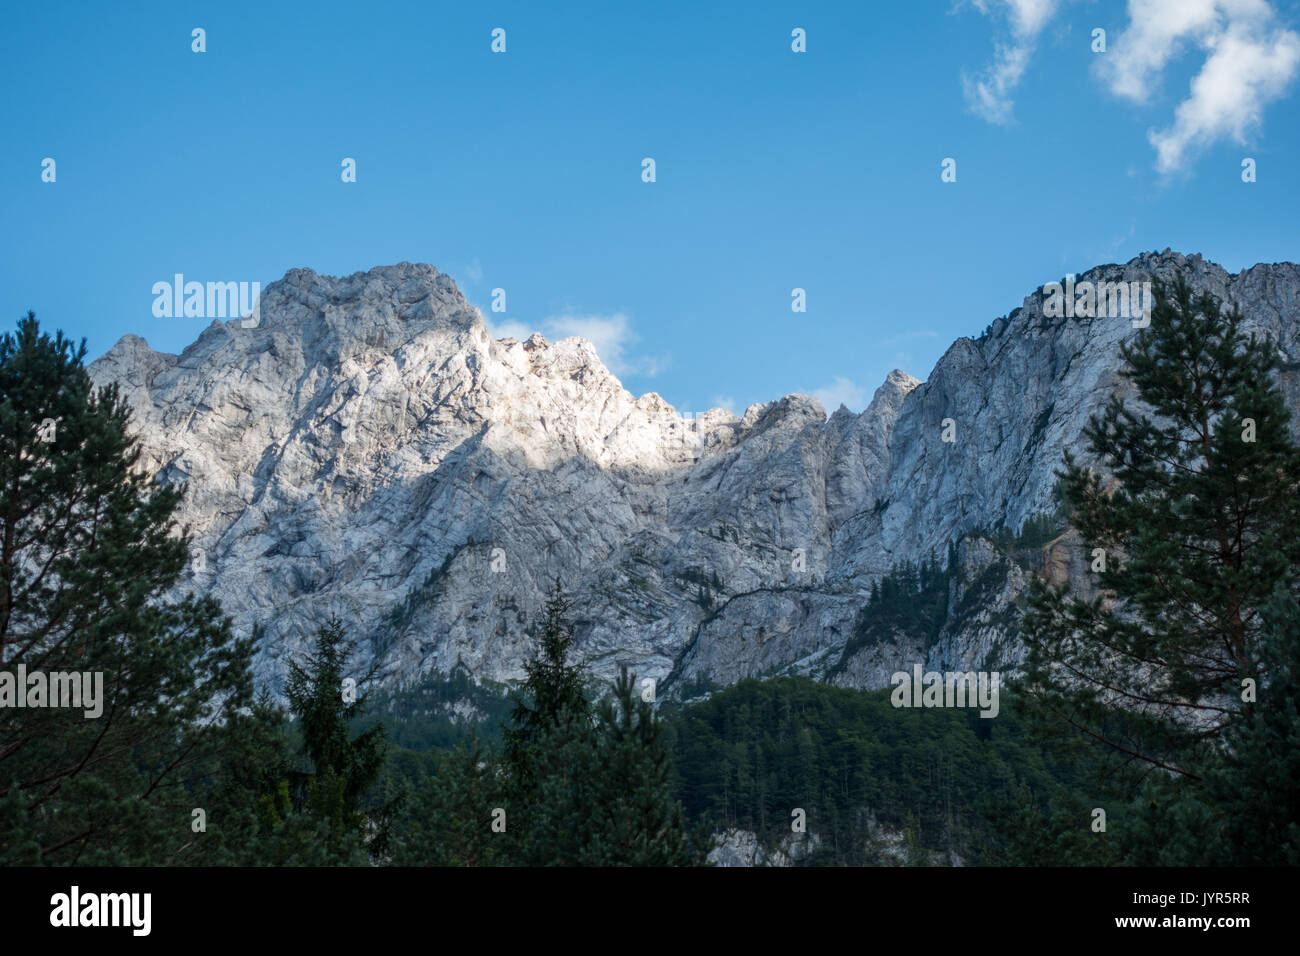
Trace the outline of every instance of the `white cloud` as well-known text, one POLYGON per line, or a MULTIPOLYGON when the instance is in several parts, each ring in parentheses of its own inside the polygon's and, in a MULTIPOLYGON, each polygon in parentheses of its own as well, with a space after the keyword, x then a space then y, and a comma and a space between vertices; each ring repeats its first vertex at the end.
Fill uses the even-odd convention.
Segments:
POLYGON ((631 370, 627 355, 627 349, 636 339, 625 314, 616 313, 608 316, 594 315, 565 315, 548 317, 543 323, 547 336, 556 339, 574 336, 584 338, 591 342, 604 364, 617 375, 631 370))
POLYGON ((634 374, 654 376, 666 366, 665 359, 630 354, 630 348, 638 339, 627 316, 621 312, 610 315, 559 315, 545 318, 537 329, 517 320, 506 318, 497 323, 484 317, 494 338, 513 337, 523 342, 535 331, 540 331, 551 341, 569 337, 581 337, 591 342, 601 360, 610 371, 619 376, 634 374))
MULTIPOLYGON (((1055 12, 1058 6, 1057 0, 1003 0, 1004 5, 1008 7, 1014 31, 1019 36, 1035 35, 1042 30, 1055 12)), ((991 4, 985 0, 977 0, 976 4, 984 13, 991 4)))
POLYGON ((1218 0, 1131 0, 1128 6, 1129 24, 1122 32, 1110 40, 1108 52, 1094 61, 1114 93, 1137 102, 1147 101, 1152 91, 1153 77, 1158 77, 1167 62, 1178 53, 1184 41, 1193 34, 1214 27, 1218 0))
POLYGON ((738 415, 736 408, 736 401, 733 396, 715 395, 712 399, 712 407, 721 409, 734 416, 738 415))
POLYGON ((513 319, 506 319, 496 322, 484 315, 485 321, 493 338, 514 338, 520 341, 524 341, 532 335, 535 330, 523 323, 513 319))
POLYGON ((464 271, 465 275, 471 282, 476 284, 482 281, 484 274, 482 266, 478 258, 474 258, 469 265, 465 267, 464 271))
POLYGON ((1265 106, 1282 95, 1300 67, 1300 35, 1280 25, 1267 0, 1129 0, 1129 22, 1097 64, 1099 72, 1113 93, 1137 103, 1147 102, 1153 94, 1166 67, 1190 45, 1205 50, 1205 59, 1190 85, 1189 95, 1177 107, 1171 125, 1147 135, 1157 154, 1156 169, 1165 174, 1182 168, 1192 152, 1226 138, 1245 145, 1247 134, 1261 126, 1265 106))
POLYGON ((1010 25, 1010 39, 995 42, 994 61, 975 78, 962 73, 963 94, 971 110, 989 122, 1005 125, 1011 123, 1014 104, 1012 94, 1024 75, 1040 34, 1060 6, 1060 0, 974 0, 974 6, 985 16, 1005 16, 1010 25))
POLYGON ((999 125, 1009 125, 1012 120, 1013 103, 1010 94, 1022 77, 1032 51, 1029 47, 996 44, 994 62, 977 80, 962 74, 963 92, 972 111, 986 120, 999 125))
POLYGON ((828 414, 833 414, 842 403, 852 411, 860 412, 866 407, 868 400, 865 390, 848 379, 837 375, 830 384, 814 390, 810 395, 819 400, 828 414))

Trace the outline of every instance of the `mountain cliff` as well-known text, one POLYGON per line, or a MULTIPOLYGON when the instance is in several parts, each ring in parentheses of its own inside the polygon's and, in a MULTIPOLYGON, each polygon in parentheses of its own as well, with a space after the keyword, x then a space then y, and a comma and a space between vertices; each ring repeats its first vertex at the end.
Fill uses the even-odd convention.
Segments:
MULTIPOLYGON (((609 675, 622 663, 678 696, 751 676, 800 672, 846 685, 876 687, 919 660, 933 666, 1012 667, 1019 659, 1017 600, 1032 574, 1080 576, 1077 544, 1066 537, 1018 550, 992 535, 1053 509, 1054 471, 1092 413, 1121 389, 1119 344, 1135 332, 1129 318, 1053 318, 1040 288, 978 338, 955 341, 924 383, 895 370, 862 413, 827 412, 812 398, 796 395, 748 408, 740 418, 718 409, 686 419, 653 392, 637 398, 626 391, 584 339, 496 339, 450 278, 428 265, 403 263, 337 279, 296 268, 265 289, 257 326, 215 321, 179 357, 152 351, 141 338, 128 335, 89 368, 96 383, 118 382, 131 406, 145 466, 163 482, 188 483, 182 518, 195 537, 187 587, 214 592, 241 628, 265 627, 257 677, 274 688, 325 618, 339 615, 392 683, 462 667, 478 680, 516 680, 531 650, 527 632, 557 577, 574 601, 578 646, 598 673, 609 675), (931 634, 880 629, 863 613, 872 583, 897 564, 946 555, 953 544, 955 564, 944 617, 931 634)), ((1300 405, 1300 266, 1263 263, 1234 275, 1200 258, 1167 251, 1089 270, 1078 281, 1138 281, 1184 274, 1195 287, 1241 306, 1252 328, 1274 337, 1284 354, 1282 385, 1294 411, 1300 405)))

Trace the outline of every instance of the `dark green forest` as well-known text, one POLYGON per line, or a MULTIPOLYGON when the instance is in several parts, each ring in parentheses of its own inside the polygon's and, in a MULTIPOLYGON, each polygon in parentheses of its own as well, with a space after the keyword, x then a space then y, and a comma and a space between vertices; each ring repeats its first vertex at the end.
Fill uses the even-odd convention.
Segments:
POLYGON ((905 637, 925 648, 1004 584, 1013 562, 1033 572, 1037 552, 1072 530, 1094 575, 1089 593, 1035 576, 1016 621, 1026 663, 1004 689, 997 719, 982 719, 974 709, 896 708, 888 690, 862 691, 791 677, 744 681, 688 703, 643 698, 635 673, 601 683, 578 658, 571 603, 560 580, 527 634, 532 653, 517 687, 479 685, 463 670, 384 689, 350 667, 368 641, 345 620, 328 621, 275 700, 251 676, 260 633, 241 635, 211 597, 170 597, 189 560, 189 538, 174 518, 186 489, 143 476, 125 402, 115 388, 94 389, 84 368, 85 346, 43 332, 30 312, 0 346, 0 671, 102 673, 102 712, 13 705, 13 680, 0 680, 0 865, 706 866, 716 834, 741 829, 799 865, 1247 865, 1300 863, 1300 456, 1275 374, 1277 347, 1242 331, 1240 314, 1178 283, 1158 287, 1152 323, 1122 347, 1126 373, 1144 405, 1113 396, 1082 436, 1091 467, 1066 454, 1055 509, 1012 529, 972 530, 997 547, 999 558, 960 588, 956 541, 943 557, 899 565, 871 586, 838 666, 857 650, 905 637))

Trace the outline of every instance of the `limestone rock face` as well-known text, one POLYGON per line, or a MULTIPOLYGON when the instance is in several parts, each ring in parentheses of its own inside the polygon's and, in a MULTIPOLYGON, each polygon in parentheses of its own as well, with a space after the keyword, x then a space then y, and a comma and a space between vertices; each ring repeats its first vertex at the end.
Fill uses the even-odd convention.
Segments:
POLYGON ((788 867, 797 865, 813 856, 823 843, 814 833, 790 834, 780 840, 778 845, 771 847, 764 846, 753 831, 732 828, 713 834, 714 845, 707 858, 714 865, 720 867, 788 867))
POLYGON ((782 855, 769 854, 754 832, 732 828, 714 835, 714 846, 708 855, 708 860, 716 866, 723 867, 738 867, 773 866, 789 865, 782 855))
MULTIPOLYGON (((825 677, 844 649, 873 580, 897 562, 939 554, 971 528, 1012 527, 1048 508, 1063 449, 1077 446, 1085 420, 1122 384, 1118 345, 1135 332, 1129 318, 1045 319, 1041 290, 981 338, 956 341, 924 384, 895 370, 863 413, 826 412, 813 398, 795 395, 751 407, 739 418, 720 410, 684 418, 657 395, 631 396, 584 339, 496 339, 450 278, 428 265, 403 263, 337 279, 297 268, 263 291, 258 325, 215 321, 179 357, 156 352, 129 335, 89 368, 98 385, 116 381, 132 406, 144 464, 162 482, 188 483, 182 519, 195 538, 187 588, 215 593, 241 630, 266 629, 255 667, 260 681, 279 690, 286 661, 299 653, 325 619, 337 614, 358 637, 358 665, 377 656, 391 682, 463 667, 480 680, 516 680, 532 650, 527 631, 557 577, 573 600, 579 648, 599 674, 613 675, 621 662, 671 695, 781 672, 825 677), (949 418, 955 441, 941 440, 949 418)), ((1032 573, 1078 576, 1086 566, 1076 544, 1058 542, 1037 571, 1012 563, 984 578, 979 607, 966 607, 932 646, 876 646, 841 668, 836 682, 878 687, 916 660, 993 668, 1018 661, 1015 601, 1032 573)), ((1291 365, 1281 380, 1294 409, 1300 400, 1300 268, 1293 264, 1258 265, 1234 276, 1200 258, 1166 251, 1095 269, 1078 279, 1135 281, 1187 271, 1198 288, 1240 304, 1253 328, 1274 336, 1291 365)), ((967 539, 962 559, 973 580, 1006 559, 967 539)))

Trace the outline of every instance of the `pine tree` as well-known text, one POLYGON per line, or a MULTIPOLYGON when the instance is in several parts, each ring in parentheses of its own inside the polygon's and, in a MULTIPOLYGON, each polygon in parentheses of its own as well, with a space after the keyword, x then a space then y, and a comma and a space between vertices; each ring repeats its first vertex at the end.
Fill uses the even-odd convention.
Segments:
MULTIPOLYGON (((275 704, 265 688, 247 711, 233 714, 218 728, 218 750, 200 764, 201 776, 186 790, 192 806, 204 808, 206 827, 202 834, 193 834, 170 863, 207 866, 228 865, 304 864, 329 865, 339 861, 325 853, 326 836, 313 833, 290 838, 288 834, 300 821, 295 820, 288 826, 270 810, 281 800, 287 811, 289 802, 287 782, 295 764, 284 710, 275 704)), ((365 862, 359 852, 356 862, 365 862)))
POLYGON ((1090 601, 1071 596, 1067 586, 1036 585, 1025 631, 1029 650, 1025 699, 1041 731, 1081 735, 1097 764, 1085 803, 1077 793, 1057 802, 1054 819, 1066 802, 1112 806, 1106 838, 1110 857, 1141 865, 1188 865, 1285 859, 1294 854, 1295 795, 1282 783, 1279 807, 1270 808, 1263 789, 1296 770, 1285 741, 1297 739, 1287 629, 1278 623, 1277 601, 1292 601, 1300 582, 1300 497, 1300 452, 1290 440, 1288 412, 1273 379, 1279 356, 1272 342, 1243 334, 1239 310, 1226 311, 1209 295, 1194 296, 1181 278, 1171 289, 1158 287, 1150 326, 1121 349, 1141 407, 1114 396, 1084 431, 1090 452, 1108 472, 1104 475, 1080 465, 1067 453, 1061 486, 1066 513, 1091 555, 1100 594, 1090 601), (1272 689, 1267 710, 1247 692, 1250 683, 1272 689))
POLYGON ((1300 582, 1300 513, 1300 453, 1289 439, 1289 414, 1272 377, 1279 364, 1275 345, 1242 332, 1240 311, 1225 312, 1209 294, 1195 297, 1181 277, 1170 290, 1158 284, 1150 325, 1120 349, 1143 408, 1114 395, 1084 431, 1090 453, 1109 470, 1109 477, 1078 464, 1067 452, 1061 485, 1070 521, 1093 554, 1103 554, 1107 569, 1096 577, 1101 594, 1089 602, 1070 596, 1067 587, 1038 586, 1026 624, 1029 652, 1027 687, 1039 710, 1131 759, 1176 775, 1198 777, 1235 712, 1241 708, 1242 680, 1255 677, 1262 608, 1279 582, 1294 590, 1300 582))
POLYGON ((1300 603, 1280 584, 1273 598, 1261 611, 1264 625, 1257 643, 1257 672, 1269 675, 1257 689, 1257 707, 1235 711, 1223 734, 1223 747, 1216 751, 1196 782, 1159 776, 1147 781, 1137 802, 1137 820, 1129 847, 1129 863, 1150 866, 1294 866, 1300 863, 1300 603))
POLYGON ((42 333, 32 313, 0 340, 0 670, 14 678, 18 670, 102 674, 102 714, 87 718, 81 708, 0 708, 0 861, 33 863, 136 864, 171 861, 193 837, 188 783, 219 744, 221 726, 252 703, 251 639, 235 639, 215 600, 164 597, 177 582, 187 561, 189 538, 175 527, 174 514, 183 492, 180 486, 160 487, 140 470, 140 447, 128 434, 129 410, 115 387, 95 390, 83 366, 86 345, 42 333))
MULTIPOLYGON (((1208 856, 1217 865, 1300 865, 1300 604, 1288 589, 1279 584, 1270 603, 1262 609, 1263 629, 1256 647, 1258 660, 1255 671, 1263 676, 1257 706, 1236 712, 1225 736, 1225 745, 1217 762, 1204 774, 1203 801, 1215 809, 1220 825, 1212 829, 1208 856)), ((1205 829, 1189 829, 1194 840, 1207 834, 1205 829)))
POLYGON ((392 863, 403 866, 489 866, 506 862, 507 832, 493 828, 497 824, 508 827, 511 822, 506 810, 508 804, 503 769, 497 755, 485 751, 476 737, 472 737, 466 744, 439 755, 436 777, 428 780, 409 798, 408 828, 397 843, 392 863))

